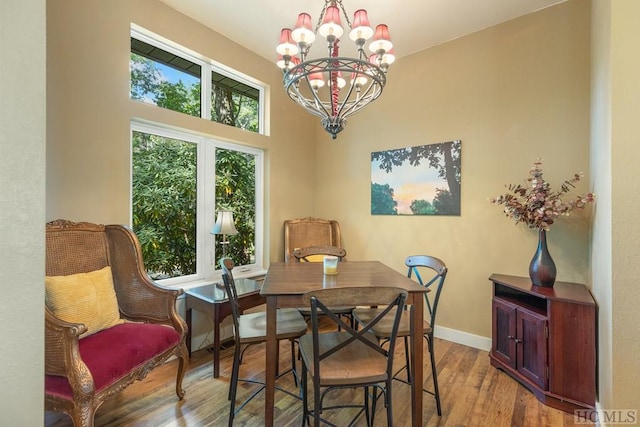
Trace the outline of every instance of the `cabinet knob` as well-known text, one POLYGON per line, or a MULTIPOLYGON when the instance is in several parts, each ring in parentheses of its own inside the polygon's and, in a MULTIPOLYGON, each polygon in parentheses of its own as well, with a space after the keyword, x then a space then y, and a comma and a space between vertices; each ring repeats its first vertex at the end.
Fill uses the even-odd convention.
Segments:
POLYGON ((506 337, 511 340, 515 339, 513 336, 509 335, 506 337))
POLYGON ((515 341, 515 343, 522 343, 522 340, 516 338, 515 341))

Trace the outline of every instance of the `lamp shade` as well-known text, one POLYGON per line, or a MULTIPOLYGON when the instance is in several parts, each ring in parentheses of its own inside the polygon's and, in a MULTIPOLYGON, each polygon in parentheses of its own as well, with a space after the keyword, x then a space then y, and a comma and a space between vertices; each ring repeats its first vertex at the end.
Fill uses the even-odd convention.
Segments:
POLYGON ((287 55, 292 56, 297 54, 299 49, 298 48, 291 36, 292 30, 288 28, 281 29, 280 44, 276 48, 277 53, 281 55, 287 55))
POLYGON ((382 54, 385 52, 390 51, 393 46, 392 42, 390 40, 389 31, 387 25, 383 24, 379 24, 376 28, 373 40, 369 47, 371 51, 377 53, 382 54))
POLYGON ((313 31, 311 20, 311 16, 306 13, 300 13, 296 25, 291 34, 293 40, 298 43, 304 43, 308 45, 314 42, 315 38, 315 34, 313 31))
POLYGON ((335 6, 329 6, 326 10, 322 24, 318 27, 318 33, 322 36, 326 38, 330 41, 337 39, 341 37, 343 33, 343 29, 341 24, 340 13, 339 9, 335 6))
POLYGON ((373 30, 370 26, 367 14, 367 11, 363 9, 360 9, 355 12, 354 17, 354 21, 352 27, 353 28, 349 34, 350 39, 354 41, 359 40, 357 39, 367 40, 373 36, 373 30))
POLYGON ((235 228, 233 216, 231 211, 226 211, 222 210, 218 212, 216 222, 212 230, 211 229, 211 234, 215 234, 232 235, 238 234, 237 228, 235 228))

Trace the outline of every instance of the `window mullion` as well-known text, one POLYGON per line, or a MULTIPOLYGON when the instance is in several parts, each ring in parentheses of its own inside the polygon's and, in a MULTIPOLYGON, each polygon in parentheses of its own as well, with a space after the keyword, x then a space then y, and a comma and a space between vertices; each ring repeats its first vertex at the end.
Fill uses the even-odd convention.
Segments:
POLYGON ((210 64, 204 63, 201 69, 201 117, 204 119, 211 120, 212 115, 211 111, 212 107, 212 84, 211 77, 212 69, 210 64))
POLYGON ((215 144, 210 139, 204 139, 202 150, 201 165, 199 165, 199 179, 198 190, 202 195, 203 205, 203 209, 198 211, 203 224, 203 228, 199 234, 201 236, 203 252, 199 258, 201 261, 202 273, 206 279, 211 279, 215 273, 217 254, 215 254, 215 235, 210 234, 215 222, 215 149, 215 144))

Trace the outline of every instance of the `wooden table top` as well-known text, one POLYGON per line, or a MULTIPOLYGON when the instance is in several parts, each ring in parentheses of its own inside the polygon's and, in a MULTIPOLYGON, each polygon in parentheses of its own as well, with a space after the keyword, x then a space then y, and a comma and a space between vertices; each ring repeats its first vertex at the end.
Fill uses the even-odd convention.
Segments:
POLYGON ((423 293, 428 291, 413 280, 378 261, 345 261, 338 264, 338 275, 323 275, 323 262, 311 262, 289 263, 277 262, 270 265, 260 293, 265 296, 301 295, 309 291, 330 287, 359 287, 382 286, 400 287, 412 293, 423 293))

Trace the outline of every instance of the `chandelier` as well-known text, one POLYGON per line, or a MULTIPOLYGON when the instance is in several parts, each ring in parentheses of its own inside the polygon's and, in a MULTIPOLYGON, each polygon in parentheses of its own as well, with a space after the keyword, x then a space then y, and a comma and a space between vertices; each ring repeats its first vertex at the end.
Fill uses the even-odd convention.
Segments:
POLYGON ((354 14, 353 23, 350 22, 341 0, 326 0, 315 28, 312 28, 311 16, 307 13, 299 13, 295 29, 285 28, 281 30, 280 43, 276 49, 278 56, 277 64, 284 72, 283 83, 289 97, 311 113, 320 117, 323 127, 335 139, 338 133, 343 130, 348 116, 357 112, 380 96, 386 83, 386 73, 389 66, 395 59, 387 25, 383 24, 376 25, 375 31, 370 27, 366 9, 359 9, 354 14), (340 44, 344 29, 341 23, 341 13, 346 22, 349 30, 348 36, 355 44, 356 54, 352 56, 342 56, 340 44), (308 59, 309 50, 318 34, 326 39, 328 52, 326 56, 315 59, 308 59), (373 37, 369 46, 370 56, 365 51, 365 43, 373 37))

